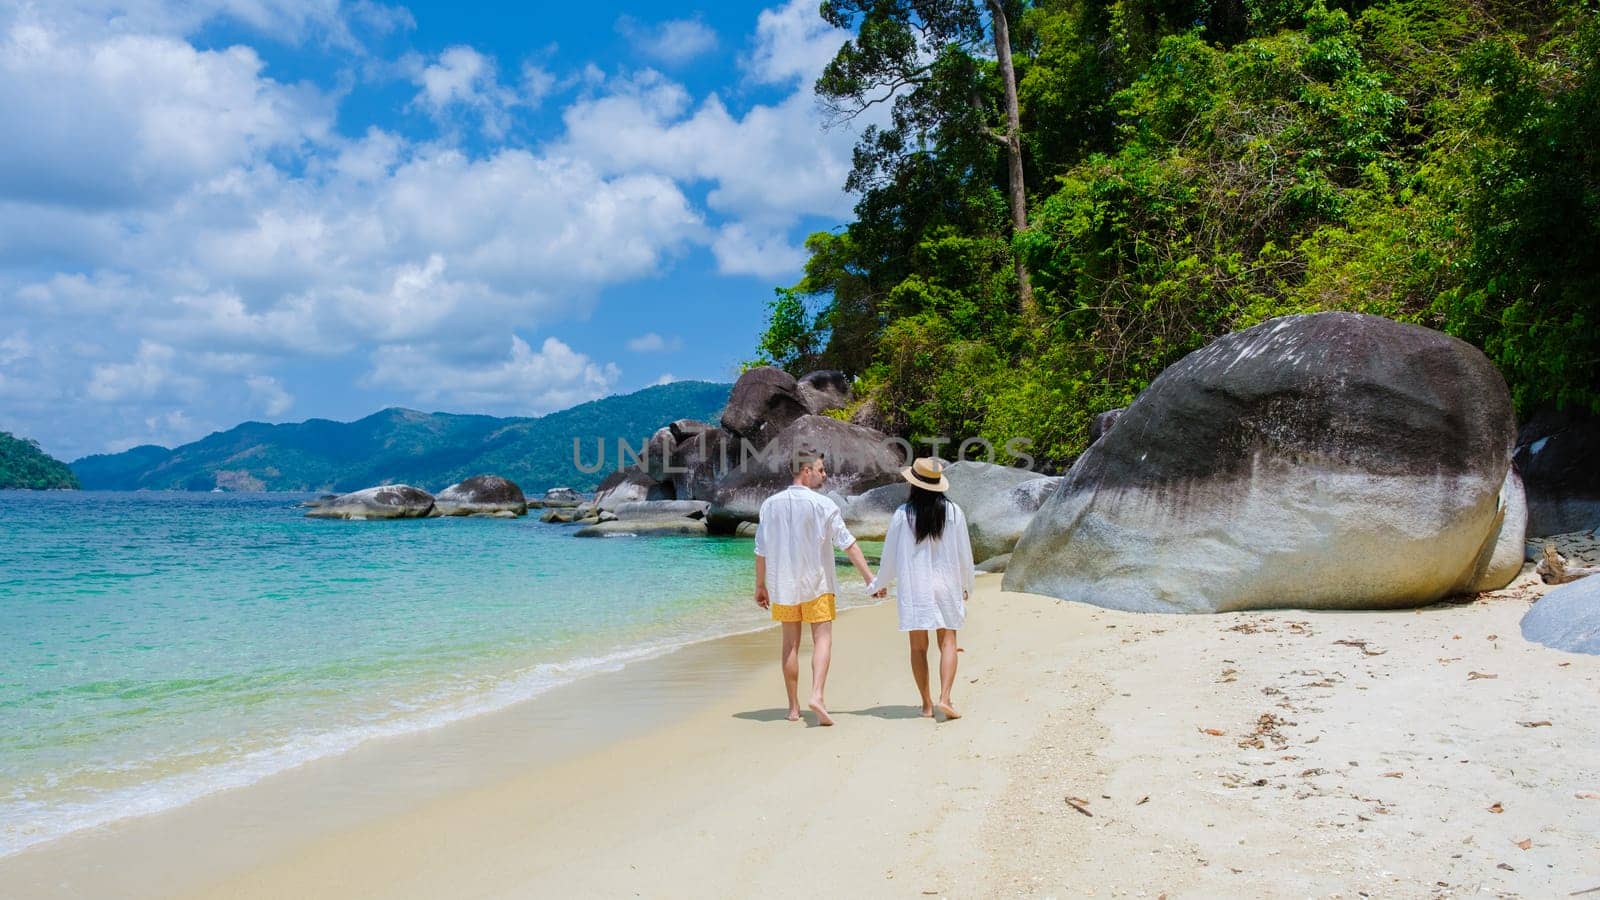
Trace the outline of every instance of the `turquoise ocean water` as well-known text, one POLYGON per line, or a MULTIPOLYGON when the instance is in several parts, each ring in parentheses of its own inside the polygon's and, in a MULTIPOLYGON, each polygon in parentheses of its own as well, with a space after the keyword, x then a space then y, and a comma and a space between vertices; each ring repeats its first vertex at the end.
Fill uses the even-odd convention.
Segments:
POLYGON ((751 543, 734 539, 575 539, 569 529, 530 520, 448 519, 368 523, 307 520, 288 495, 0 492, 0 857, 74 830, 165 809, 384 737, 432 727, 529 699, 554 686, 696 641, 764 626, 764 616, 751 604, 751 543))

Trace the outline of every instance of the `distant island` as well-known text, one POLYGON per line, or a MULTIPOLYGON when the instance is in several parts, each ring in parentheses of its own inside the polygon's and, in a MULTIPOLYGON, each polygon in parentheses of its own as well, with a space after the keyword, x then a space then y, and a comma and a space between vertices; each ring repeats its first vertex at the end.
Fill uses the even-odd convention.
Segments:
POLYGON ((35 440, 18 438, 6 432, 0 432, 0 489, 29 489, 40 490, 80 488, 79 480, 68 465, 46 454, 35 440))
POLYGON ((716 421, 728 398, 729 384, 685 380, 592 401, 537 418, 507 418, 387 409, 349 424, 322 419, 284 424, 249 422, 173 449, 149 445, 114 454, 90 455, 72 463, 70 473, 87 489, 110 490, 264 491, 343 492, 389 482, 403 482, 435 490, 478 474, 491 473, 512 479, 529 492, 564 485, 589 491, 616 465, 612 458, 602 470, 584 474, 573 463, 573 439, 584 439, 586 466, 595 465, 595 440, 602 438, 613 450, 619 437, 639 446, 665 421, 682 418, 716 421))

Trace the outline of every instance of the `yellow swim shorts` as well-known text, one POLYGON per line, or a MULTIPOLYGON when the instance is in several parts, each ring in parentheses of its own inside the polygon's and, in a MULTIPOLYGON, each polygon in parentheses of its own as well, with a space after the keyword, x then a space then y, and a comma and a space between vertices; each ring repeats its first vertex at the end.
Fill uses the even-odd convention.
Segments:
POLYGON ((810 601, 795 605, 782 605, 774 603, 770 606, 772 619, 779 622, 809 623, 814 624, 834 621, 835 615, 835 594, 825 593, 810 601))

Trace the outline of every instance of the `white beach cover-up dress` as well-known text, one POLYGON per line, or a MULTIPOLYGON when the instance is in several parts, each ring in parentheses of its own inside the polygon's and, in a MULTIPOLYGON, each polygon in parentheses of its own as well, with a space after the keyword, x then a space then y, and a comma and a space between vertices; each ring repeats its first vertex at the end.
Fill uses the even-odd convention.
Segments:
POLYGON ((888 527, 877 577, 867 589, 870 594, 897 584, 896 596, 900 631, 963 628, 965 617, 965 598, 974 588, 974 564, 965 515, 956 503, 948 502, 944 529, 940 537, 917 542, 908 503, 895 510, 888 527))

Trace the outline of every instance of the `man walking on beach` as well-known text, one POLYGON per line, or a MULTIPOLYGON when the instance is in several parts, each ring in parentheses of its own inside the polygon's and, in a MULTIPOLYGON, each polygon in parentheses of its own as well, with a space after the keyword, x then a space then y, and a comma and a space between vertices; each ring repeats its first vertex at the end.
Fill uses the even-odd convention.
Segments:
POLYGON ((868 585, 873 577, 855 538, 849 531, 836 504, 816 491, 828 477, 822 453, 796 453, 794 484, 762 502, 755 540, 755 602, 782 625, 782 667, 788 695, 788 721, 800 720, 798 697, 799 649, 802 622, 811 624, 813 646, 811 708, 820 726, 834 724, 825 707, 824 689, 831 657, 831 633, 835 610, 836 582, 834 548, 844 551, 868 585))

